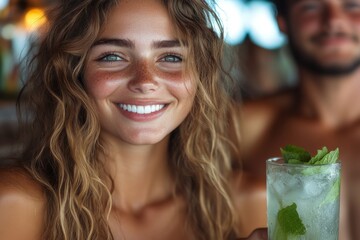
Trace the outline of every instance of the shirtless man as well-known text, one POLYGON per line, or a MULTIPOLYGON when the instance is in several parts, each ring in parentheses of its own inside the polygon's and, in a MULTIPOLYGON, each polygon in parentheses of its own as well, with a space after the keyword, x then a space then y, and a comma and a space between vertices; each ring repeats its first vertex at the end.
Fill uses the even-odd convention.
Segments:
POLYGON ((273 96, 244 103, 241 109, 242 126, 242 139, 241 148, 244 173, 240 184, 243 191, 249 193, 241 196, 237 203, 242 212, 241 217, 248 220, 243 221, 244 232, 248 232, 257 227, 266 226, 266 169, 265 162, 267 158, 280 155, 280 148, 288 144, 300 145, 315 155, 316 151, 326 145, 330 150, 339 147, 342 164, 342 187, 340 239, 360 239, 360 229, 356 225, 360 220, 360 196, 359 192, 360 182, 360 163, 359 159, 360 129, 360 107, 358 103, 360 99, 360 0, 277 0, 278 14, 277 18, 280 29, 288 36, 289 45, 298 69, 298 86, 290 91, 280 93, 273 96), (249 215, 254 221, 249 221, 249 215))

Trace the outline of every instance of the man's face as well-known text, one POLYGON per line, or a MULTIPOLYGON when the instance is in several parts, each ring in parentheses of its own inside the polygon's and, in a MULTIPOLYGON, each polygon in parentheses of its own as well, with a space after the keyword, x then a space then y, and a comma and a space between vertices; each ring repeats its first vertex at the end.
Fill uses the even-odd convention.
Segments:
POLYGON ((303 67, 311 71, 319 74, 340 75, 349 74, 360 66, 360 0, 293 0, 289 5, 287 18, 285 21, 285 30, 288 34, 290 47, 294 54, 295 60, 303 67))

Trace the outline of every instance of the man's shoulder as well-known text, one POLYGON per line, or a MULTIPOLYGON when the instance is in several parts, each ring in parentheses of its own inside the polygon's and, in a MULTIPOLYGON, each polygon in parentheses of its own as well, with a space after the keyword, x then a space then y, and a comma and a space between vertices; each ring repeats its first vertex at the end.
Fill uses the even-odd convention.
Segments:
POLYGON ((257 146, 257 143, 263 139, 267 132, 271 130, 278 121, 281 118, 287 115, 286 113, 291 110, 294 105, 294 90, 288 90, 256 99, 246 100, 241 104, 239 112, 240 118, 240 124, 242 144, 241 146, 243 154, 246 155, 248 151, 251 151, 254 146, 257 146))
POLYGON ((242 109, 245 113, 260 114, 278 114, 282 112, 290 109, 293 105, 294 100, 295 96, 295 89, 286 89, 288 90, 281 91, 271 94, 256 98, 252 99, 245 99, 242 104, 242 109))
POLYGON ((240 114, 243 124, 248 125, 247 124, 260 126, 274 123, 277 119, 292 109, 294 105, 295 97, 294 90, 286 90, 259 98, 253 99, 248 99, 243 101, 240 105, 240 114))

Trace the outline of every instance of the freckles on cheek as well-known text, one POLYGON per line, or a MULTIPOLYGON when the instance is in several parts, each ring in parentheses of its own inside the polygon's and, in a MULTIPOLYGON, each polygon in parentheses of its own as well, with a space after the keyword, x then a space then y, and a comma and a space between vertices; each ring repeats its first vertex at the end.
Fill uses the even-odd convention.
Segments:
POLYGON ((95 73, 91 72, 85 76, 85 83, 86 89, 88 93, 96 98, 100 98, 105 97, 109 95, 116 89, 117 85, 117 81, 112 78, 112 74, 111 74, 107 72, 97 72, 95 73))
POLYGON ((161 75, 160 73, 161 78, 165 79, 167 83, 172 89, 176 89, 177 92, 183 96, 188 96, 195 95, 196 90, 197 86, 196 87, 196 82, 193 76, 190 76, 180 71, 179 72, 170 74, 165 74, 161 75))

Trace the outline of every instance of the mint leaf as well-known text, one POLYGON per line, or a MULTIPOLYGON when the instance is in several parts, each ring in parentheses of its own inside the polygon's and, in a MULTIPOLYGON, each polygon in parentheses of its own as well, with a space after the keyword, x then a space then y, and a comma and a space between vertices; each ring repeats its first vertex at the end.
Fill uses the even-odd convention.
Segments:
POLYGON ((289 235, 303 235, 306 233, 306 229, 297 211, 297 206, 295 202, 291 205, 286 207, 279 210, 277 217, 277 221, 281 230, 279 233, 289 235))
POLYGON ((317 154, 313 157, 311 159, 309 162, 309 164, 314 164, 319 161, 327 154, 328 154, 328 150, 327 147, 323 147, 321 150, 317 150, 317 154))
MULTIPOLYGON (((323 174, 328 168, 327 166, 318 166, 314 167, 311 167, 303 169, 302 172, 303 175, 308 176, 319 174, 323 174)), ((313 165, 315 164, 310 164, 313 165)))
POLYGON ((310 153, 304 149, 304 148, 289 144, 284 147, 285 148, 280 148, 281 153, 285 163, 298 164, 306 164, 319 165, 332 164, 338 162, 339 156, 339 149, 337 148, 334 150, 329 152, 328 148, 326 147, 321 148, 323 149, 318 150, 316 155, 312 157, 310 153))
POLYGON ((325 204, 333 202, 339 197, 340 193, 340 178, 338 178, 334 183, 330 190, 323 201, 320 205, 321 207, 324 203, 325 204))
POLYGON ((320 160, 314 163, 315 164, 332 164, 337 162, 339 158, 339 150, 337 147, 336 149, 328 153, 320 160))
POLYGON ((280 148, 281 153, 285 162, 288 163, 290 159, 291 160, 297 160, 301 162, 308 162, 311 158, 311 156, 309 152, 302 148, 294 145, 287 145, 283 148, 280 148))

